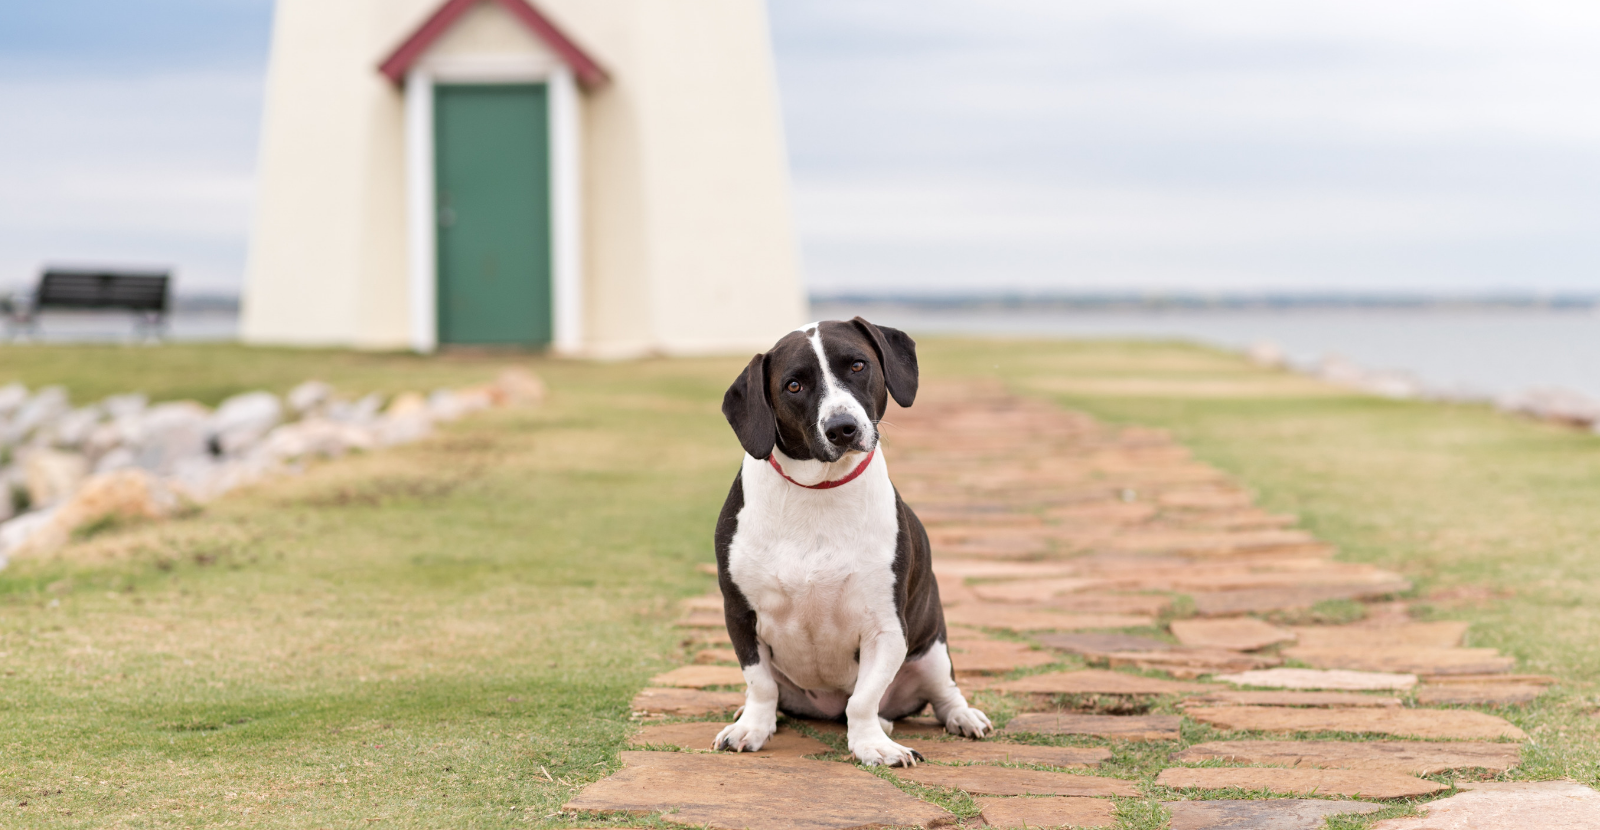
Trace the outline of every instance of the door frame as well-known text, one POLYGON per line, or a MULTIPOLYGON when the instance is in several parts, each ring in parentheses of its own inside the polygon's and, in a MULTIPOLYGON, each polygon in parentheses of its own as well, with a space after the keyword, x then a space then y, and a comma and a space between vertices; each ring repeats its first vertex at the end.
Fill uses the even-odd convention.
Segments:
POLYGON ((537 56, 478 56, 438 56, 422 60, 407 72, 404 95, 407 230, 409 263, 410 345, 415 352, 430 353, 438 348, 437 295, 438 282, 434 134, 434 86, 443 84, 544 83, 548 86, 551 231, 551 281, 552 349, 570 355, 581 351, 583 339, 583 286, 579 93, 572 70, 565 64, 537 56))

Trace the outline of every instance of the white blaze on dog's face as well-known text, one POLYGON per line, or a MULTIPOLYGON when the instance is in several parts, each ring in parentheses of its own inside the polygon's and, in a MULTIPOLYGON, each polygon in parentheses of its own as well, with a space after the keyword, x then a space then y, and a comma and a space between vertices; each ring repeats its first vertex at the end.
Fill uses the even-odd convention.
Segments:
POLYGON ((815 323, 800 330, 807 338, 820 366, 815 396, 814 452, 821 460, 832 461, 848 452, 870 452, 876 447, 878 438, 876 423, 883 411, 873 398, 882 394, 885 387, 869 344, 855 332, 853 337, 824 337, 821 323, 815 323))
POLYGON ((905 406, 914 399, 917 382, 915 343, 901 331, 874 325, 860 318, 847 322, 831 321, 811 324, 786 335, 767 353, 755 357, 725 397, 723 410, 750 456, 765 459, 775 446, 789 459, 833 462, 852 452, 863 453, 875 450, 880 436, 875 424, 883 417, 890 396, 905 406))

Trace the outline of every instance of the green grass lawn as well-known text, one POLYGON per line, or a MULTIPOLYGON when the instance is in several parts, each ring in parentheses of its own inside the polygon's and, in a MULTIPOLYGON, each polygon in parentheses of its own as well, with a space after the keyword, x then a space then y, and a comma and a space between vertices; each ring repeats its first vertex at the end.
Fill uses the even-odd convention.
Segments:
MULTIPOLYGON (((0 826, 527 826, 572 826, 556 809, 581 785, 611 772, 628 730, 628 700, 651 675, 682 662, 674 602, 713 586, 693 565, 710 559, 710 531, 741 452, 718 412, 722 392, 744 363, 738 359, 581 363, 492 354, 423 357, 169 345, 161 348, 28 347, 0 349, 0 382, 64 383, 79 403, 124 390, 214 402, 231 393, 321 378, 352 394, 476 384, 514 362, 539 372, 553 392, 543 408, 483 412, 422 443, 329 463, 228 497, 181 521, 109 529, 45 561, 14 561, 0 579, 0 826)), ((1537 705, 1502 713, 1534 735, 1517 776, 1600 782, 1600 549, 1600 438, 1465 407, 1391 402, 1339 394, 1192 346, 927 340, 922 355, 927 379, 984 378, 1113 420, 1166 427, 1203 457, 1252 486, 1267 507, 1294 512, 1351 560, 1379 563, 1415 578, 1425 615, 1474 620, 1468 644, 1496 646, 1564 683, 1537 705)), ((1148 781, 1172 746, 1120 747, 1111 772, 1148 781)), ((1126 827, 1159 827, 1153 804, 1122 804, 1126 827)), ((946 794, 944 803, 970 814, 970 801, 946 794)), ((657 823, 616 817, 613 826, 657 823)))

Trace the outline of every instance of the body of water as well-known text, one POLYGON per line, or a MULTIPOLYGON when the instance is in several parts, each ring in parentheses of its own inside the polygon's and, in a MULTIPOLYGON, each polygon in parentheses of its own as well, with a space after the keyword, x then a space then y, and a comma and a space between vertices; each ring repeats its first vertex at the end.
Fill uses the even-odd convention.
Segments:
MULTIPOLYGON (((1431 388, 1489 397, 1534 388, 1566 388, 1600 400, 1600 314, 1585 310, 1418 310, 1358 309, 1111 311, 931 308, 891 303, 826 301, 812 304, 816 319, 848 319, 856 315, 920 334, 966 334, 982 336, 1185 340, 1239 351, 1261 342, 1275 343, 1295 365, 1310 365, 1329 356, 1339 356, 1370 370, 1407 372, 1431 388)), ((113 314, 53 314, 43 316, 37 342, 130 342, 136 333, 132 319, 113 314)), ((232 341, 238 337, 237 313, 207 310, 172 314, 166 338, 172 341, 232 341)))
MULTIPOLYGON (((9 332, 0 333, 0 345, 7 343, 94 343, 141 342, 134 315, 112 312, 98 313, 50 312, 40 314, 38 329, 9 339, 9 332)), ((228 342, 238 339, 238 312, 229 310, 179 310, 169 314, 164 340, 183 342, 228 342)))
POLYGON ((1538 387, 1564 388, 1600 399, 1600 316, 1592 311, 1524 310, 1419 310, 1355 309, 1119 311, 936 309, 887 303, 814 303, 812 315, 820 319, 847 319, 856 315, 915 333, 1024 337, 1176 339, 1240 350, 1265 340, 1276 344, 1295 365, 1306 365, 1335 354, 1368 369, 1407 372, 1431 388, 1493 396, 1538 387))

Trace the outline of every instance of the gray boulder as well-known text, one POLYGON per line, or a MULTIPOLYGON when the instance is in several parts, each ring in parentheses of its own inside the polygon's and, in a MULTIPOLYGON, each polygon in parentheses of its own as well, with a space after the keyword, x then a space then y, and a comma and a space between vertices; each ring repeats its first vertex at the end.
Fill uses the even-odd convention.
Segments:
POLYGON ((8 416, 17 410, 29 397, 27 388, 20 383, 14 382, 0 387, 0 416, 8 416))
POLYGON ((3 442, 13 444, 20 443, 28 438, 40 427, 70 411, 70 404, 66 390, 61 386, 44 387, 30 397, 16 410, 7 427, 3 442))
POLYGON ((240 455, 259 442, 282 421, 283 408, 278 398, 271 393, 260 391, 233 396, 222 402, 210 419, 210 437, 213 445, 221 454, 231 456, 240 455))
POLYGON ((30 503, 35 506, 45 506, 61 501, 71 494, 89 474, 89 464, 82 454, 39 448, 28 451, 22 462, 30 503))
POLYGON ((210 413, 206 408, 194 402, 181 401, 159 404, 148 409, 138 420, 134 443, 139 467, 163 475, 169 475, 182 460, 210 454, 208 445, 210 413))
POLYGON ((110 396, 103 400, 100 405, 109 416, 114 419, 134 418, 142 414, 148 406, 148 397, 141 393, 130 393, 110 396))
POLYGON ((104 413, 97 405, 72 410, 61 415, 45 430, 50 443, 57 447, 75 449, 83 446, 103 419, 104 413))
POLYGON ((318 409, 331 400, 333 393, 332 387, 324 382, 312 380, 301 383, 289 392, 287 396, 287 401, 291 409, 299 414, 304 415, 318 409))

